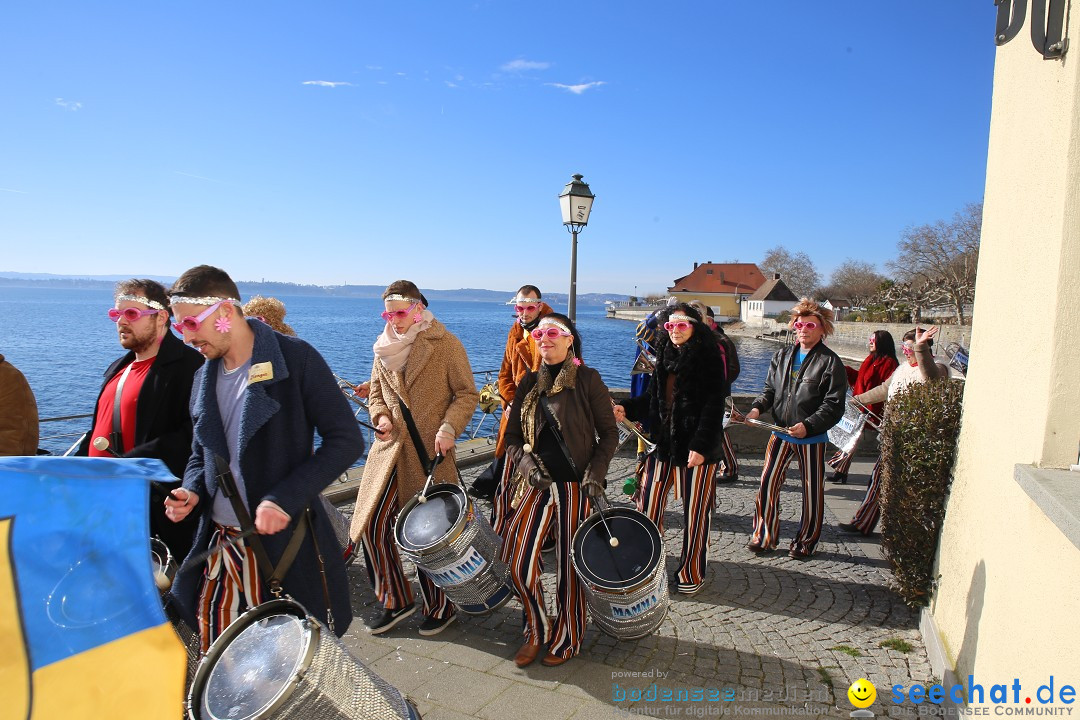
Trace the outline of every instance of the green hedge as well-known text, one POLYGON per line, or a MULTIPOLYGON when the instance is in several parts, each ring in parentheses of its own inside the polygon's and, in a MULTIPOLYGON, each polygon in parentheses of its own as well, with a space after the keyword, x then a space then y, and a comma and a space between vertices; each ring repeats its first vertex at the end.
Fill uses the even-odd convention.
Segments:
POLYGON ((958 381, 938 380, 914 385, 890 400, 882 431, 881 457, 883 476, 881 503, 882 545, 893 572, 896 589, 911 607, 927 605, 935 588, 934 563, 955 460, 962 410, 963 383, 958 381))

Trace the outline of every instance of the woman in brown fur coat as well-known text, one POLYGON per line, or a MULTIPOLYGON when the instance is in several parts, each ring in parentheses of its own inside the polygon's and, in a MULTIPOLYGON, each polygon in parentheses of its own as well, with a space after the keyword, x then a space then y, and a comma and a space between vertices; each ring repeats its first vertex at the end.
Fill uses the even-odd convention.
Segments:
MULTIPOLYGON (((392 526, 401 507, 422 489, 427 475, 402 414, 401 401, 410 410, 429 461, 440 452, 446 459, 435 470, 435 483, 458 483, 453 445, 470 420, 478 402, 478 394, 464 346, 427 309, 427 302, 413 282, 401 280, 393 282, 383 294, 387 325, 374 346, 375 359, 370 380, 369 413, 377 431, 364 468, 351 529, 352 538, 361 542, 375 594, 385 607, 382 616, 370 624, 372 634, 383 634, 415 611, 413 588, 405 575, 392 535, 392 526)), ((436 635, 454 620, 456 609, 447 597, 422 571, 418 571, 425 618, 419 629, 421 635, 436 635)))

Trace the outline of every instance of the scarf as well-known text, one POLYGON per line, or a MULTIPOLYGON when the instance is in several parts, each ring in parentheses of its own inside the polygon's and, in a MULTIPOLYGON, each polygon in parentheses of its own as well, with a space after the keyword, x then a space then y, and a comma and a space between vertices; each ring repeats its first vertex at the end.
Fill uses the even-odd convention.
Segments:
POLYGON ((421 322, 413 324, 404 334, 398 334, 390 323, 388 322, 373 347, 374 354, 389 372, 396 372, 403 369, 407 361, 412 345, 419 333, 429 328, 434 320, 433 314, 425 308, 421 313, 422 317, 421 322))
MULTIPOLYGON (((563 362, 557 375, 553 380, 547 365, 542 363, 537 373, 537 381, 525 396, 521 404, 520 415, 524 446, 535 447, 538 429, 537 416, 541 396, 551 397, 566 389, 575 388, 577 367, 572 346, 563 362)), ((527 479, 519 473, 514 474, 515 487, 511 500, 511 507, 516 509, 524 496, 528 484, 527 479)), ((548 472, 537 454, 531 454, 537 466, 546 476, 548 472)), ((552 415, 561 434, 561 429, 558 418, 552 415)))

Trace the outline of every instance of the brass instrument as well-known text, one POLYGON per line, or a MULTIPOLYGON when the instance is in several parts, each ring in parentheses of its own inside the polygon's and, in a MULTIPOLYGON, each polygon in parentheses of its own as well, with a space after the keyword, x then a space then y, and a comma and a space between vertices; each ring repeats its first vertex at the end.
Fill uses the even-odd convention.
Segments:
POLYGON ((640 348, 640 352, 630 372, 631 375, 644 374, 652 374, 655 370, 656 363, 657 359, 655 354, 651 352, 647 344, 639 338, 635 340, 640 348))
MULTIPOLYGON (((632 435, 635 436, 645 444, 646 454, 652 453, 656 449, 656 444, 651 441, 643 432, 638 424, 629 420, 624 419, 618 422, 619 438, 619 442, 617 447, 621 447, 632 435)), ((611 403, 613 408, 618 404, 611 398, 611 403)))
POLYGON ((356 390, 359 386, 354 384, 347 380, 333 373, 339 388, 347 398, 359 406, 366 411, 368 410, 368 405, 363 399, 356 395, 356 390))

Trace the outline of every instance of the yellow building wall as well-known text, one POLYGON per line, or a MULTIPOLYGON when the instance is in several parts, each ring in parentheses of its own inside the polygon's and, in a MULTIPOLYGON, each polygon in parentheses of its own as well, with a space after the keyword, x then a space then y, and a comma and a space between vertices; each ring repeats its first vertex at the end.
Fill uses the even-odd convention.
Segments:
MULTIPOLYGON (((948 659, 962 682, 971 675, 983 686, 1020 680, 1026 694, 1054 676, 1056 689, 1067 682, 1080 690, 1080 551, 1013 479, 1017 464, 1060 469, 1076 463, 1080 428, 1080 188, 1080 14, 1074 6, 1068 28, 1073 44, 1064 61, 1043 60, 1030 43, 1030 5, 1026 25, 1012 41, 997 49, 982 234, 968 375, 958 461, 938 554, 939 586, 930 609, 948 659)), ((1073 472, 1064 479, 1080 484, 1080 473, 1073 472)))
POLYGON ((674 292, 673 296, 677 298, 680 302, 689 302, 693 300, 700 300, 708 306, 712 307, 717 315, 721 315, 735 317, 739 317, 739 306, 736 296, 732 295, 724 295, 704 293, 674 292))

